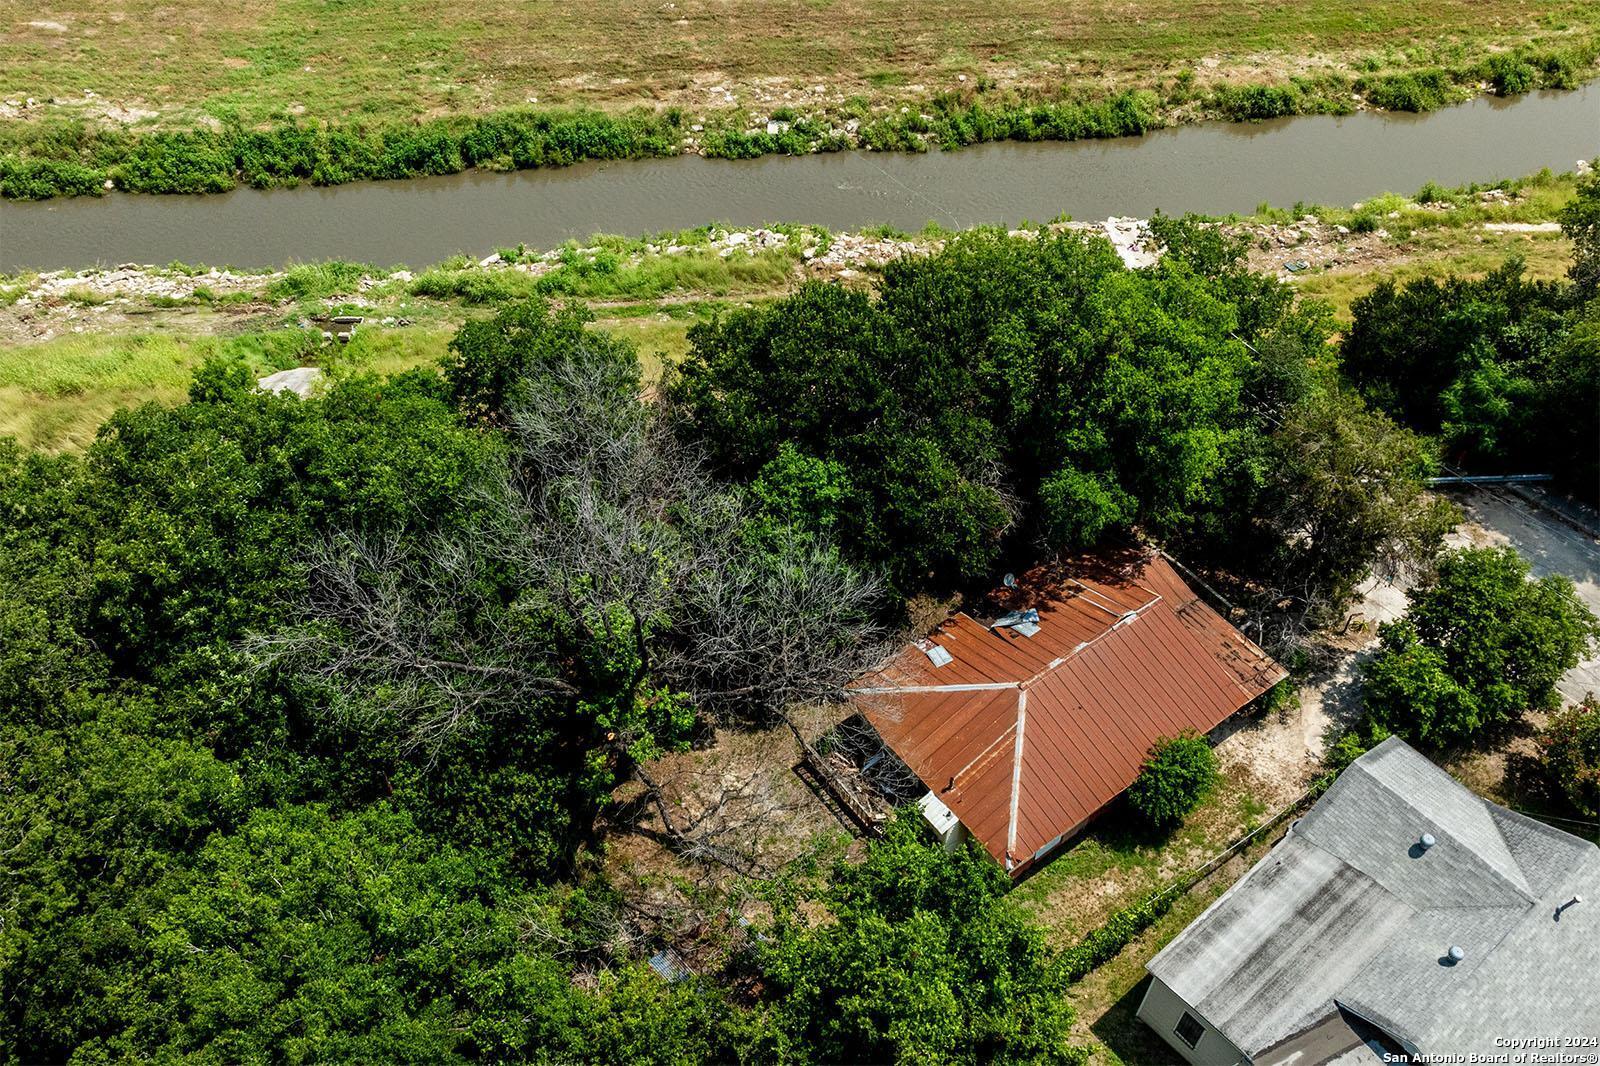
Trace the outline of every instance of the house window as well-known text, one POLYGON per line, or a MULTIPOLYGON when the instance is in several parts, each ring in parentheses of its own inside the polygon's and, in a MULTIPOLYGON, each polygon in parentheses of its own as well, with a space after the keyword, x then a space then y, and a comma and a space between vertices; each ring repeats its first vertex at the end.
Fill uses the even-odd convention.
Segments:
POLYGON ((1201 1022, 1185 1010, 1175 1028, 1175 1032, 1179 1039, 1191 1049, 1195 1048, 1205 1030, 1201 1022))

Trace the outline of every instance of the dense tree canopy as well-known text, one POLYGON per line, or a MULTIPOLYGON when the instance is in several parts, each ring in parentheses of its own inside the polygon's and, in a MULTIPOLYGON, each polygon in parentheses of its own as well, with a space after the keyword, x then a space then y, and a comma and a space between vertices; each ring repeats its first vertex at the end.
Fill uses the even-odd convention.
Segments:
MULTIPOLYGON (((853 676, 876 649, 880 588, 832 548, 826 523, 794 520, 828 494, 825 468, 808 494, 780 497, 712 480, 645 402, 632 348, 587 331, 578 313, 516 306, 461 333, 447 374, 339 378, 313 399, 263 394, 238 364, 208 364, 185 404, 119 413, 82 458, 50 458, 0 446, 0 599, 0 1039, 6 1057, 47 1061, 189 1056, 228 1061, 316 1058, 434 1061, 459 1056, 605 1062, 730 1060, 811 1059, 805 1039, 763 1003, 734 1006, 712 981, 663 982, 634 951, 593 932, 583 893, 607 894, 580 856, 612 788, 642 760, 687 741, 698 715, 765 721, 792 700, 818 698, 853 676), (502 392, 462 387, 510 358, 502 392)), ((883 965, 910 964, 895 948, 883 965)))
POLYGON ((1569 274, 1580 299, 1587 300, 1600 295, 1600 173, 1592 172, 1580 181, 1575 198, 1562 212, 1560 218, 1563 231, 1574 244, 1574 261, 1569 274))
POLYGON ((1296 310, 1283 286, 1243 270, 1241 246, 1189 221, 1160 220, 1157 228, 1172 252, 1155 268, 1129 272, 1105 244, 1067 233, 1026 239, 981 232, 956 238, 939 255, 898 261, 885 268, 879 297, 816 283, 769 307, 738 312, 691 332, 692 352, 665 389, 690 437, 732 478, 755 479, 761 496, 812 513, 863 561, 884 568, 899 592, 940 591, 989 579, 1000 555, 1083 547, 1138 527, 1150 535, 1185 538, 1200 552, 1226 556, 1288 534, 1334 492, 1325 486, 1323 437, 1338 437, 1384 503, 1346 505, 1362 515, 1319 516, 1329 531, 1291 564, 1273 543, 1267 558, 1303 573, 1273 576, 1276 586, 1318 584, 1318 594, 1362 573, 1386 548, 1427 543, 1438 522, 1417 499, 1429 462, 1427 445, 1335 397, 1319 361, 1329 323, 1314 310, 1296 310), (1273 496, 1278 511, 1259 532, 1251 529, 1262 496, 1273 496))
POLYGON ((1583 287, 1525 280, 1522 262, 1513 260, 1482 278, 1417 279, 1400 286, 1385 281, 1353 305, 1354 321, 1340 349, 1345 370, 1375 403, 1415 429, 1440 436, 1453 460, 1488 473, 1512 469, 1555 474, 1564 486, 1594 499, 1600 472, 1600 357, 1596 352, 1595 323, 1600 310, 1583 287))
POLYGON ((919 814, 908 812, 895 819, 861 864, 840 863, 821 893, 780 896, 776 925, 756 946, 761 968, 774 990, 774 1014, 781 1053, 831 1062, 1005 1062, 1082 1063, 1086 1056, 1068 1043, 1073 1015, 1066 998, 1067 983, 1056 958, 1016 903, 1007 899, 1008 877, 975 843, 951 857, 923 837, 919 814), (824 906, 828 918, 818 921, 801 902, 824 906))

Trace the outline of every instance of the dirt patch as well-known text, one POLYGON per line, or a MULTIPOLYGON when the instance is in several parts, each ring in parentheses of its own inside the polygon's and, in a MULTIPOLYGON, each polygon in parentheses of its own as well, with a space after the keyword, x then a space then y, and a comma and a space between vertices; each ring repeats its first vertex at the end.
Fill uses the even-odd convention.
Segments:
POLYGON ((787 726, 758 730, 720 729, 706 746, 653 760, 644 771, 658 784, 680 838, 669 837, 661 815, 637 781, 621 786, 600 829, 606 842, 602 861, 606 879, 619 891, 629 911, 655 922, 655 933, 692 963, 709 961, 724 949, 731 929, 760 907, 749 893, 756 881, 773 876, 798 859, 856 853, 862 846, 791 769, 799 760, 799 746, 787 726))
POLYGON ((1384 264, 1402 261, 1414 254, 1414 249, 1381 229, 1359 234, 1342 225, 1325 225, 1310 214, 1298 222, 1287 224, 1242 224, 1223 227, 1226 231, 1249 241, 1246 262, 1251 270, 1274 275, 1287 282, 1311 273, 1345 269, 1368 270, 1384 264))

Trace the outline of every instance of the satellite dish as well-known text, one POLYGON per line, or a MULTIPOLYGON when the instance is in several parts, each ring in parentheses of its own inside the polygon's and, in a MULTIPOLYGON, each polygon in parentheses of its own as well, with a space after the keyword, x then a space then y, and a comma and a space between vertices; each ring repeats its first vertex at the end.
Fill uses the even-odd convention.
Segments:
POLYGON ((1007 572, 1004 577, 1003 582, 1004 586, 1009 589, 1014 589, 1017 585, 1017 580, 1015 574, 1007 572))

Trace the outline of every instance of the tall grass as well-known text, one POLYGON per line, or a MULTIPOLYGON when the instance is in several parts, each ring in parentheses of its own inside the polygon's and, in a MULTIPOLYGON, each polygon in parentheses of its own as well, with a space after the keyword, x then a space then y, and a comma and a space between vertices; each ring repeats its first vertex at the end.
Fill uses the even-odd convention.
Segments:
POLYGON ((266 290, 266 296, 272 300, 293 299, 297 300, 318 299, 355 292, 362 277, 382 273, 368 264, 331 260, 326 262, 296 265, 289 268, 283 277, 274 281, 266 290))
POLYGON ((262 375, 311 360, 318 337, 300 330, 280 330, 231 338, 154 335, 80 334, 34 344, 0 348, 0 436, 15 436, 26 445, 51 450, 82 447, 91 441, 98 426, 117 408, 149 401, 175 403, 184 399, 194 369, 211 354, 240 359, 262 375))
POLYGON ((457 263, 442 264, 419 275, 410 286, 411 295, 441 299, 459 299, 468 304, 493 304, 535 295, 552 295, 602 299, 647 299, 688 292, 714 296, 767 290, 791 280, 798 253, 789 249, 769 249, 750 255, 739 251, 725 258, 711 251, 691 251, 671 255, 647 254, 634 261, 625 261, 616 253, 603 248, 591 256, 572 256, 551 272, 537 277, 524 271, 502 268, 488 269, 457 263))
POLYGON ((313 126, 287 123, 263 130, 232 126, 219 130, 133 132, 75 122, 9 125, 0 148, 0 195, 23 200, 98 193, 107 179, 128 192, 197 193, 226 191, 241 183, 261 188, 309 183, 319 185, 456 173, 473 166, 505 170, 567 165, 586 160, 612 160, 676 154, 680 150, 682 117, 678 110, 611 115, 593 111, 547 112, 516 110, 481 117, 442 119, 417 124, 313 126))

